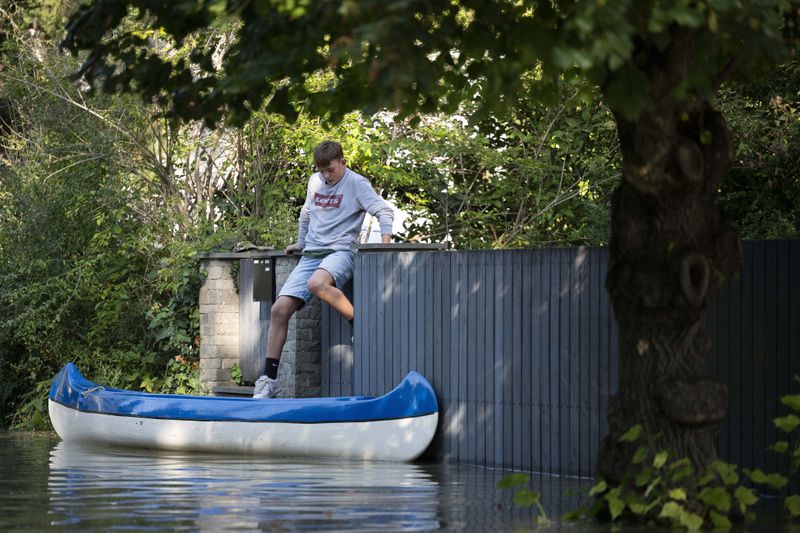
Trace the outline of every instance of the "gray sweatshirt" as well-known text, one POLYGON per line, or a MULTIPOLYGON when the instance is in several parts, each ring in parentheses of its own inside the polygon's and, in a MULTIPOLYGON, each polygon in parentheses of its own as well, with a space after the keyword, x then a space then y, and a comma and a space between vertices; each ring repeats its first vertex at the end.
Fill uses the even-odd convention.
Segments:
POLYGON ((299 216, 298 244, 302 249, 313 250, 331 249, 336 250, 348 250, 358 237, 363 224, 366 212, 378 218, 382 234, 392 234, 393 210, 374 190, 370 183, 366 178, 347 168, 341 180, 332 186, 327 184, 319 173, 314 173, 309 180, 306 199, 299 216))

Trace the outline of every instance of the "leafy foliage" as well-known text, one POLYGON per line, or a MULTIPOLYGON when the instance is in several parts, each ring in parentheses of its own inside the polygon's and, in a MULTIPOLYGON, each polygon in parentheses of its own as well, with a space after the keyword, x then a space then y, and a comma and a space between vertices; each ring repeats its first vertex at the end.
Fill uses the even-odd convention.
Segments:
MULTIPOLYGON (((751 472, 751 478, 754 482, 766 485, 775 490, 785 488, 788 484, 790 479, 796 479, 797 473, 800 468, 800 417, 800 394, 787 394, 780 398, 781 403, 790 409, 790 413, 784 416, 778 417, 773 420, 776 427, 786 434, 786 440, 779 441, 769 448, 774 451, 789 457, 789 471, 786 476, 776 473, 768 475, 759 470, 751 472)), ((800 495, 794 494, 789 494, 784 497, 784 505, 791 519, 800 519, 800 495)), ((800 375, 796 375, 794 379, 800 383, 800 375)))
POLYGON ((536 506, 538 513, 536 519, 537 526, 548 526, 551 522, 541 502, 541 493, 532 491, 526 487, 521 486, 527 484, 530 480, 530 475, 522 473, 512 473, 500 480, 497 485, 499 489, 510 489, 514 490, 513 500, 515 505, 522 507, 527 507, 536 506))
POLYGON ((769 77, 759 82, 737 88, 724 86, 719 99, 720 107, 728 118, 732 136, 735 140, 735 164, 721 181, 719 198, 720 206, 727 218, 737 225, 744 239, 798 238, 800 234, 800 164, 795 147, 800 146, 800 122, 797 118, 800 111, 800 60, 796 57, 782 65, 769 77))
POLYGON ((689 98, 691 94, 710 94, 733 56, 742 73, 760 72, 786 52, 785 42, 797 36, 797 3, 791 0, 748 2, 709 0, 694 2, 598 2, 592 1, 516 2, 392 0, 342 3, 277 1, 268 4, 215 0, 170 4, 151 0, 97 1, 84 5, 70 21, 65 45, 74 52, 90 50, 79 74, 111 91, 134 90, 149 100, 170 104, 172 115, 215 123, 223 118, 240 125, 267 100, 271 109, 293 119, 301 107, 318 116, 329 116, 334 122, 356 108, 371 114, 384 108, 397 109, 403 117, 417 112, 456 111, 461 101, 475 101, 482 115, 505 114, 514 104, 513 95, 521 92, 534 71, 537 98, 550 103, 554 85, 564 72, 581 71, 592 84, 602 87, 611 110, 631 119, 654 102, 647 88, 652 58, 669 55, 669 45, 680 39, 702 51, 686 69, 683 85, 674 89, 676 98, 689 98), (194 40, 196 31, 231 31, 235 38, 219 59, 214 49, 198 48, 189 59, 164 57, 155 52, 160 40, 125 26, 130 17, 143 18, 181 45, 194 40), (308 77, 319 72, 330 73, 327 85, 309 84, 308 77))
POLYGON ((588 490, 588 496, 596 498, 593 504, 567 514, 568 520, 583 517, 606 517, 613 521, 624 521, 630 523, 666 525, 695 531, 704 528, 718 528, 729 529, 734 522, 753 516, 749 508, 759 500, 753 490, 740 483, 738 467, 719 461, 714 462, 706 472, 698 473, 687 458, 676 459, 667 451, 653 451, 640 425, 635 425, 622 435, 620 440, 637 446, 631 462, 633 467, 628 475, 615 486, 601 478, 588 490))

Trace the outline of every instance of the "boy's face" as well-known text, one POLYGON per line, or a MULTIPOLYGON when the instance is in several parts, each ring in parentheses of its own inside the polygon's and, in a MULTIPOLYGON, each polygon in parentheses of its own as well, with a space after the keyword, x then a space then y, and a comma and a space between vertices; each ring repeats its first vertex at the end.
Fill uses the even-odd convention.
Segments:
POLYGON ((316 166, 326 183, 333 184, 339 181, 343 176, 346 170, 345 159, 335 159, 326 164, 317 164, 316 166))

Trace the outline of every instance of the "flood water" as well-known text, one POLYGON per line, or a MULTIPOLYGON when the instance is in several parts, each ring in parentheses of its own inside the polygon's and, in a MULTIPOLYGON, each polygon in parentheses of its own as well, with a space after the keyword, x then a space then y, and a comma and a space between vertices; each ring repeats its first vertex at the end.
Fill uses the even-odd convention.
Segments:
MULTIPOLYGON (((55 434, 0 432, 0 530, 117 531, 425 531, 509 531, 534 527, 535 510, 513 506, 511 492, 496 489, 497 481, 509 472, 459 465, 431 464, 403 464, 330 460, 318 461, 79 446, 61 442, 55 434)), ((577 504, 575 498, 565 496, 566 492, 588 482, 548 477, 533 477, 531 490, 542 490, 544 508, 554 517, 577 504)), ((594 528, 587 524, 557 526, 589 531, 594 528)))

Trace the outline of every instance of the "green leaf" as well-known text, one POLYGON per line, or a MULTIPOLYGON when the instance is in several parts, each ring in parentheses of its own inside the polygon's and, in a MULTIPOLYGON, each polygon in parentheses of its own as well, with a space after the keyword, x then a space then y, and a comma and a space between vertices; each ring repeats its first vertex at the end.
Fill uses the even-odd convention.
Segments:
POLYGON ((647 453, 647 448, 644 446, 640 446, 636 451, 631 461, 632 464, 639 464, 645 460, 647 453))
POLYGON ((635 479, 636 486, 641 487, 648 484, 651 479, 653 471, 649 468, 646 467, 638 473, 635 479))
POLYGON ((708 514, 715 528, 724 529, 731 529, 731 523, 728 518, 713 510, 708 514))
POLYGON ((758 501, 758 497, 755 495, 754 491, 742 486, 738 486, 733 495, 740 504, 740 508, 744 511, 746 507, 753 505, 758 501))
POLYGON ((725 485, 732 485, 738 483, 739 479, 736 465, 732 465, 721 461, 715 461, 712 466, 717 472, 725 485))
POLYGON ((497 484, 499 489, 509 489, 528 482, 530 478, 529 479, 529 475, 522 473, 513 473, 501 479, 497 484))
POLYGON ((681 501, 686 501, 687 497, 685 490, 682 488, 676 488, 670 490, 668 494, 669 498, 674 500, 681 501))
POLYGON ((676 502, 670 501, 665 503, 659 515, 660 518, 665 518, 669 519, 674 523, 681 525, 690 531, 694 531, 698 530, 702 527, 703 521, 702 517, 694 513, 688 511, 682 506, 676 502))
POLYGON ((713 507, 720 511, 727 513, 730 509, 731 502, 730 500, 730 496, 726 489, 722 487, 707 487, 702 489, 698 495, 698 498, 705 504, 713 507))
POLYGON ((667 460, 669 456, 669 452, 665 451, 657 453, 653 461, 653 465, 656 469, 663 467, 667 460))
POLYGON ((782 417, 775 418, 773 422, 774 422, 775 426, 787 433, 792 431, 797 428, 800 423, 800 417, 793 414, 789 414, 789 415, 782 417))
POLYGON ((649 497, 650 493, 654 490, 656 486, 658 486, 661 481, 661 476, 657 477, 650 483, 645 491, 644 496, 645 498, 649 497))
POLYGON ((602 493, 606 491, 608 487, 606 481, 601 479, 591 488, 589 492, 589 496, 594 496, 602 493))
POLYGON ((539 501, 541 497, 541 492, 533 492, 528 489, 524 488, 514 494, 514 498, 513 498, 515 505, 523 507, 529 507, 539 501))
POLYGON ((693 470, 694 470, 692 466, 685 466, 673 472, 670 477, 670 481, 673 483, 676 483, 687 477, 692 474, 693 470))
POLYGON ((782 404, 786 406, 795 411, 800 411, 800 394, 795 395, 785 395, 780 398, 782 404))
POLYGON ((642 427, 640 424, 636 424, 628 430, 619 438, 619 442, 633 442, 639 439, 641 433, 642 427))
POLYGON ((765 484, 775 489, 779 489, 785 486, 788 482, 787 478, 779 474, 775 473, 767 475, 760 469, 756 469, 756 470, 749 472, 749 476, 752 481, 759 484, 765 484))
POLYGON ((620 489, 616 488, 606 494, 605 498, 609 505, 609 509, 612 519, 615 520, 622 513, 626 506, 625 502, 619 499, 619 495, 620 489))
POLYGON ((784 453, 788 451, 789 445, 788 441, 779 441, 774 444, 768 448, 779 453, 784 453))
POLYGON ((785 498, 784 503, 786 508, 789 512, 792 517, 800 516, 800 495, 790 495, 785 498))

